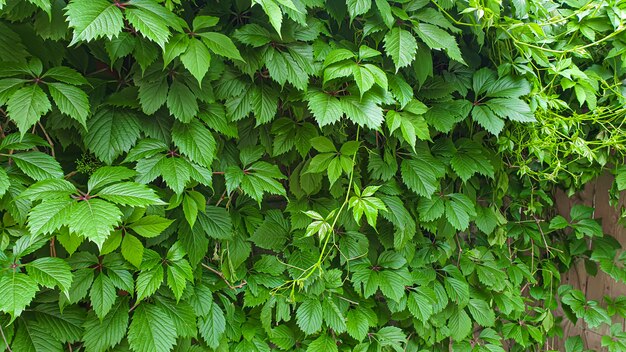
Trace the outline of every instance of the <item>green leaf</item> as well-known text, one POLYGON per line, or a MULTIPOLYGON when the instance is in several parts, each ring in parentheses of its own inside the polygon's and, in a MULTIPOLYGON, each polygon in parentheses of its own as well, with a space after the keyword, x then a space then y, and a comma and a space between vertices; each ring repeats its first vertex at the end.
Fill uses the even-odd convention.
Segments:
POLYGON ((236 29, 233 35, 234 38, 244 44, 249 45, 253 47, 259 47, 265 45, 271 41, 271 36, 268 30, 264 28, 257 24, 251 23, 253 24, 247 24, 243 26, 236 29))
POLYGON ((472 299, 469 300, 468 308, 472 316, 477 323, 483 327, 487 327, 494 326, 495 322, 495 314, 493 310, 485 301, 478 299, 472 299))
POLYGON ((11 184, 10 181, 9 177, 4 168, 0 168, 0 198, 2 198, 9 188, 11 184))
POLYGON ((119 298, 110 310, 108 314, 101 320, 91 311, 84 324, 85 332, 83 339, 85 343, 86 351, 95 352, 104 352, 120 343, 126 334, 129 318, 129 310, 128 299, 123 298, 119 298))
POLYGON ((29 230, 33 235, 48 234, 55 232, 61 228, 67 221, 71 213, 74 203, 74 202, 68 199, 51 199, 43 202, 33 207, 29 213, 29 217, 28 226, 29 230))
POLYGON ((42 258, 39 258, 27 264, 27 270, 29 275, 39 284, 49 288, 54 288, 56 285, 62 291, 67 293, 71 287, 72 279, 71 268, 63 259, 50 257, 46 257, 42 258))
POLYGON ((322 306, 318 298, 313 298, 311 299, 306 299, 298 308, 296 314, 296 320, 297 324, 304 333, 308 335, 311 335, 317 332, 321 329, 323 320, 323 313, 322 306))
POLYGON ((448 322, 450 330, 451 336, 454 340, 458 341, 462 341, 465 337, 469 335, 472 329, 472 323, 470 319, 465 310, 461 309, 457 309, 455 313, 451 316, 448 322))
POLYGON ((436 190, 437 190, 439 186, 437 170, 433 166, 433 164, 425 164, 422 160, 412 159, 405 159, 401 165, 401 173, 403 181, 409 189, 420 195, 429 199, 436 190))
POLYGON ((114 284, 109 277, 101 273, 94 280, 90 290, 90 298, 91 304, 96 315, 102 320, 112 308, 116 298, 117 294, 114 284))
POLYGON ((485 150, 478 144, 467 139, 461 139, 457 141, 457 151, 450 161, 450 164, 452 168, 463 181, 466 182, 476 173, 493 178, 494 176, 494 169, 485 150))
POLYGON ((34 179, 39 181, 47 179, 62 178, 64 174, 59 163, 55 159, 48 155, 37 151, 33 151, 29 152, 17 153, 11 156, 15 163, 25 174, 34 179))
POLYGON ((445 206, 447 219, 454 228, 460 231, 466 230, 469 226, 470 217, 477 215, 474 207, 474 203, 466 196, 462 194, 458 194, 450 194, 450 200, 446 202, 445 206))
POLYGON ((408 31, 395 26, 384 36, 384 47, 387 55, 391 57, 396 67, 396 72, 401 68, 410 65, 415 57, 417 49, 417 43, 413 35, 408 31))
POLYGON ((129 179, 138 174, 133 170, 120 166, 105 166, 99 168, 94 172, 90 175, 88 182, 88 192, 90 192, 104 186, 124 180, 129 179))
POLYGON ((82 90, 76 87, 67 84, 59 83, 49 83, 47 85, 53 100, 61 112, 73 118, 86 127, 86 121, 90 108, 87 94, 82 90))
POLYGON ((139 239, 134 236, 130 234, 125 234, 122 240, 121 247, 121 251, 122 255, 125 259, 136 267, 139 268, 141 265, 144 249, 143 245, 139 239))
POLYGON ((41 78, 44 79, 48 77, 56 80, 60 82, 72 85, 84 85, 89 84, 87 80, 78 72, 72 68, 63 66, 57 66, 49 69, 41 78))
POLYGON ((67 200, 69 195, 77 190, 72 183, 63 179, 45 179, 37 182, 20 194, 20 197, 26 198, 32 201, 39 200, 62 199, 67 200))
POLYGON ((203 339, 206 342, 208 346, 215 349, 219 346, 221 337, 226 330, 226 321, 222 309, 214 302, 213 302, 210 309, 207 314, 199 318, 198 323, 198 328, 203 339))
MULTIPOLYGON (((141 300, 154 294, 163 282, 164 278, 163 266, 159 265, 154 269, 141 271, 141 272, 137 278, 136 287, 137 301, 141 300)), ((145 257, 145 251, 144 254, 145 257)))
POLYGON ((367 316, 363 308, 357 307, 354 309, 349 310, 346 316, 346 321, 347 333, 352 337, 361 342, 366 337, 369 330, 369 326, 367 316))
POLYGON ((7 100, 7 114, 16 124, 22 135, 24 135, 32 126, 38 122, 42 115, 46 114, 51 109, 51 105, 47 96, 41 88, 37 85, 29 85, 19 89, 7 100))
POLYGON ((418 204, 417 208, 420 220, 423 221, 432 221, 438 219, 444 214, 445 208, 444 200, 440 197, 434 197, 432 198, 420 198, 418 204))
POLYGON ((156 43, 157 43, 162 49, 170 36, 168 26, 172 24, 165 21, 168 21, 153 11, 157 11, 165 13, 168 10, 153 2, 149 2, 145 0, 133 0, 126 4, 131 5, 124 10, 126 20, 145 37, 156 43), (149 8, 144 8, 145 4, 149 6, 149 8))
POLYGON ((195 95, 193 93, 189 88, 178 80, 174 80, 170 87, 167 99, 167 106, 171 113, 180 121, 184 123, 189 123, 197 115, 199 110, 195 95))
POLYGON ((188 42, 187 49, 180 57, 183 64, 197 80, 201 84, 203 78, 208 71, 211 57, 209 52, 205 45, 199 39, 193 39, 188 42))
POLYGON ((349 14, 350 14, 350 19, 354 21, 354 18, 360 15, 367 13, 370 9, 372 4, 372 0, 347 0, 346 2, 349 14))
POLYGON ((322 334, 309 345, 306 351, 311 352, 321 351, 338 352, 337 342, 331 337, 325 334, 322 334))
POLYGON ((37 320, 45 330, 51 334, 55 339, 64 343, 80 341, 83 336, 83 325, 85 321, 85 311, 75 306, 65 307, 62 312, 56 304, 40 304, 35 309, 37 316, 37 320))
POLYGON ((198 33, 202 40, 209 49, 215 53, 219 55, 244 62, 245 62, 241 56, 238 49, 235 46, 231 39, 227 36, 223 34, 214 32, 204 32, 202 33, 198 33))
POLYGON ((253 87, 250 103, 256 119, 257 121, 257 125, 265 124, 273 120, 276 115, 278 108, 278 93, 267 84, 253 87))
POLYGON ((198 120, 196 119, 187 124, 175 122, 172 131, 172 139, 175 145, 179 148, 180 152, 187 156, 191 160, 205 167, 211 167, 216 151, 216 142, 211 132, 198 120))
POLYGON ((339 99, 329 94, 317 91, 311 91, 308 96, 308 106, 316 121, 320 127, 334 123, 340 120, 343 115, 342 105, 339 99))
POLYGON ((85 237, 95 243, 101 248, 103 243, 108 237, 110 233, 119 222, 122 214, 118 207, 105 201, 97 199, 93 199, 86 201, 81 201, 76 203, 68 210, 69 212, 66 222, 70 231, 85 237))
POLYGON ((155 237, 159 235, 172 224, 173 220, 166 219, 157 215, 148 215, 136 221, 129 225, 129 228, 133 230, 138 234, 144 237, 149 238, 155 237))
POLYGON ((111 39, 119 34, 124 26, 122 12, 111 2, 104 0, 97 0, 93 1, 85 0, 72 0, 66 8, 66 14, 68 18, 69 26, 74 29, 73 36, 70 46, 82 41, 88 42, 92 40, 104 37, 111 39))
POLYGON ((450 58, 459 62, 465 64, 458 46, 454 37, 447 32, 431 24, 425 23, 418 23, 416 29, 417 29, 417 33, 421 40, 432 49, 444 49, 450 58))
POLYGON ((289 223, 279 212, 273 211, 269 211, 264 221, 255 231, 249 240, 255 243, 255 245, 261 248, 273 250, 280 252, 283 248, 289 232, 289 223))
POLYGON ((285 325, 279 325, 273 329, 269 335, 270 341, 276 345, 280 348, 284 350, 289 350, 296 344, 296 339, 293 332, 290 328, 285 325))
POLYGON ((418 288, 415 292, 411 292, 408 297, 407 306, 409 310, 413 316, 424 323, 427 323, 433 313, 433 304, 434 299, 430 296, 425 293, 423 288, 418 288))
POLYGON ((485 106, 481 105, 473 106, 471 113, 473 120, 478 123, 491 133, 497 136, 503 130, 504 126, 504 122, 502 119, 492 112, 492 110, 485 106))
POLYGON ((252 4, 259 4, 267 15, 271 24, 279 35, 281 35, 282 19, 283 15, 281 10, 277 3, 273 0, 254 0, 252 4))
POLYGON ((123 205, 137 206, 158 205, 162 205, 164 204, 153 190, 146 186, 135 182, 123 182, 108 186, 97 192, 97 196, 111 202, 123 205))
POLYGON ((37 284, 34 279, 24 274, 13 271, 6 275, 0 277, 0 297, 4 297, 0 302, 0 311, 10 314, 13 320, 18 317, 29 304, 35 296, 38 289, 37 284))
POLYGON ((87 132, 84 137, 85 143, 90 150, 101 160, 107 164, 111 164, 115 159, 123 153, 129 151, 139 137, 140 133, 140 124, 135 114, 125 110, 108 108, 102 108, 95 113, 87 122, 87 132))
POLYGON ((169 352, 176 342, 176 332, 175 327, 172 322, 162 308, 144 303, 138 306, 134 313, 128 332, 128 341, 133 351, 138 352, 169 352))
POLYGON ((186 185, 189 181, 191 177, 191 168, 189 163, 183 159, 174 157, 175 158, 164 158, 159 161, 157 166, 163 179, 166 183, 175 193, 180 194, 184 191, 186 185))
POLYGON ((353 122, 361 126, 366 126, 372 129, 378 129, 382 123, 384 119, 382 108, 376 104, 370 95, 366 94, 360 99, 354 96, 348 96, 344 97, 340 100, 342 109, 345 113, 347 118, 353 122))
POLYGON ((205 212, 199 214, 198 222, 204 231, 209 237, 217 239, 232 239, 232 224, 230 215, 226 209, 219 207, 208 205, 205 210, 205 212))

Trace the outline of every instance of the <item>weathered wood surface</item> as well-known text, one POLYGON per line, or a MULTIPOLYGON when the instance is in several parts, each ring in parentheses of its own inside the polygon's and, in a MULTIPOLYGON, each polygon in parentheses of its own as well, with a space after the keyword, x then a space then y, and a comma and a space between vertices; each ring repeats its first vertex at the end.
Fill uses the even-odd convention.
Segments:
MULTIPOLYGON (((558 212, 567 218, 571 207, 577 204, 584 204, 596 208, 594 217, 601 220, 604 233, 612 235, 620 242, 622 246, 626 248, 626 228, 618 222, 620 216, 619 211, 610 205, 608 192, 614 180, 610 174, 599 177, 595 182, 588 183, 584 190, 570 198, 563 192, 558 192, 556 196, 556 204, 558 212)), ((617 283, 609 276, 599 271, 596 276, 587 275, 584 264, 580 262, 562 277, 562 284, 569 284, 583 291, 589 299, 598 300, 604 308, 605 306, 604 296, 615 297, 621 295, 626 295, 626 286, 622 283, 617 283)), ((596 351, 603 351, 600 342, 602 336, 608 332, 608 325, 597 331, 589 331, 580 321, 574 325, 565 318, 564 331, 564 337, 581 335, 588 349, 596 351)), ((564 351, 564 339, 553 346, 555 350, 564 351)), ((621 195, 618 207, 624 206, 626 195, 621 195)), ((614 318, 614 322, 625 323, 624 319, 614 318)))

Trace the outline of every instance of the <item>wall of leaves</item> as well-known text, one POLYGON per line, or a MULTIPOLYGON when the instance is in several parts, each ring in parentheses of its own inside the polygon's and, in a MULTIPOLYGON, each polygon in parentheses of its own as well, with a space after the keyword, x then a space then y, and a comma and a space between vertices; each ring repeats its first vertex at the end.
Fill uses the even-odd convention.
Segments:
MULTIPOLYGON (((604 234, 590 207, 575 206, 568 218, 554 213, 553 192, 558 187, 573 192, 602 172, 614 172, 613 199, 626 188, 625 145, 626 2, 621 0, 195 0, 0 0, 0 347, 9 352, 82 351, 91 352, 298 351, 547 351, 562 337, 562 319, 582 320, 588 329, 611 325, 601 344, 610 351, 626 351, 624 327, 613 318, 626 317, 625 297, 590 300, 577 288, 560 284, 560 274, 582 260, 590 272, 602 270, 618 281, 626 282, 626 258, 616 240, 604 234)), ((567 352, 583 352, 585 342, 575 336, 564 341, 567 352)))

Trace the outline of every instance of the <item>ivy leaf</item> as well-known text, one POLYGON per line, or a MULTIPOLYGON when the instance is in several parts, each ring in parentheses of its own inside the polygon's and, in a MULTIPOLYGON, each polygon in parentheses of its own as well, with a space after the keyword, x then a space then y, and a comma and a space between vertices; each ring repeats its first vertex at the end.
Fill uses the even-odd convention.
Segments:
POLYGON ((159 265, 155 268, 150 270, 144 270, 138 275, 136 285, 136 292, 138 301, 150 296, 156 292, 156 291, 161 285, 163 283, 164 275, 163 267, 159 265))
POLYGON ((472 118, 478 123, 491 133, 497 136, 503 130, 504 126, 504 122, 501 118, 496 115, 486 106, 479 105, 473 107, 471 111, 472 118))
POLYGON ((164 204, 153 190, 144 185, 133 182, 123 182, 105 187, 97 193, 98 196, 111 202, 123 205, 137 206, 158 205, 162 205, 164 204))
POLYGON ((16 272, 12 272, 7 275, 0 277, 0 297, 4 297, 0 302, 0 311, 10 314, 13 320, 18 317, 34 298, 37 291, 37 284, 34 279, 24 274, 16 272))
POLYGON ((117 294, 114 284, 109 277, 101 273, 100 273, 93 282, 90 291, 90 300, 94 311, 101 321, 112 308, 116 298, 117 294))
POLYGON ((252 91, 251 100, 250 100, 253 112, 257 121, 257 125, 265 124, 273 120, 276 115, 278 107, 278 94, 269 85, 263 84, 263 85, 254 87, 252 91))
POLYGON ((11 185, 9 177, 4 168, 0 168, 0 198, 2 198, 11 185))
POLYGON ((402 178, 407 187, 419 195, 430 198, 434 192, 438 189, 438 176, 432 165, 427 164, 422 161, 415 159, 405 159, 401 165, 401 172, 402 178))
POLYGON ((56 80, 60 82, 76 86, 89 84, 89 82, 78 72, 72 68, 63 66, 57 66, 51 68, 43 74, 42 79, 51 78, 56 80))
POLYGON ((444 49, 450 58, 461 63, 465 64, 458 46, 454 37, 447 32, 431 24, 425 23, 419 23, 417 26, 417 33, 421 40, 432 49, 444 49))
POLYGON ((144 249, 143 245, 139 239, 134 236, 130 234, 125 234, 122 240, 121 247, 121 251, 122 255, 125 259, 136 267, 139 268, 141 265, 144 249))
POLYGON ((203 78, 208 71, 211 57, 209 52, 205 45, 199 39, 191 39, 189 42, 186 50, 180 57, 183 64, 197 80, 200 85, 203 78))
POLYGON ((441 197, 425 198, 423 197, 419 199, 417 208, 420 220, 426 222, 435 220, 440 218, 444 214, 445 208, 445 203, 441 197))
POLYGON ((457 143, 457 151, 450 161, 450 164, 452 168, 465 183, 476 173, 493 178, 494 176, 494 169, 486 153, 479 144, 467 139, 460 139, 457 143))
POLYGON ((207 314, 199 318, 198 328, 203 339, 209 347, 215 349, 219 346, 221 337, 226 330, 226 321, 222 309, 213 301, 211 308, 207 314))
POLYGON ((49 288, 53 288, 56 286, 68 295, 70 294, 68 292, 71 286, 72 280, 71 268, 63 259, 51 257, 39 258, 27 264, 27 270, 29 275, 39 284, 49 288))
POLYGON ((156 43, 163 48, 170 35, 168 26, 177 26, 177 18, 174 16, 165 8, 156 3, 145 0, 132 0, 126 3, 125 14, 126 20, 145 37, 156 43))
POLYGON ((47 96, 41 88, 37 85, 30 85, 19 89, 7 100, 7 114, 16 124, 22 135, 24 135, 34 124, 38 122, 41 116, 50 111, 51 105, 47 96))
POLYGON ((78 88, 73 86, 61 83, 48 83, 48 88, 55 103, 61 112, 73 118, 86 127, 86 120, 89 113, 89 105, 88 98, 85 92, 78 88))
POLYGON ((36 151, 18 153, 11 155, 16 164, 25 174, 34 179, 39 181, 43 180, 63 177, 63 171, 57 161, 49 155, 36 151))
POLYGON ((411 292, 408 297, 407 306, 409 310, 416 318, 426 324, 433 313, 433 301, 432 297, 427 296, 420 287, 417 292, 411 292))
POLYGON ((119 109, 103 108, 94 114, 87 122, 87 132, 85 136, 85 143, 90 150, 101 160, 107 164, 111 164, 115 159, 123 153, 129 151, 139 137, 140 133, 140 124, 135 114, 125 110, 119 109))
POLYGON ((180 121, 184 123, 189 123, 197 114, 199 110, 195 96, 189 88, 178 80, 174 80, 170 87, 168 96, 167 97, 167 106, 171 113, 180 121))
POLYGON ((157 215, 148 215, 136 221, 129 225, 129 228, 133 230, 140 235, 147 238, 151 238, 157 236, 171 225, 173 221, 162 217, 157 215))
POLYGON ((413 35, 408 31, 395 26, 384 36, 384 47, 387 55, 391 57, 396 67, 396 73, 401 68, 410 65, 415 57, 417 49, 417 43, 413 35))
POLYGON ((183 192, 186 185, 189 181, 191 177, 191 168, 189 163, 182 159, 174 157, 175 158, 164 158, 159 161, 157 166, 163 179, 166 183, 175 193, 180 194, 183 192))
POLYGON ((345 113, 347 118, 353 122, 361 126, 366 126, 372 129, 378 129, 382 123, 384 119, 382 108, 376 104, 370 95, 366 93, 361 99, 354 96, 348 96, 344 97, 340 100, 342 109, 345 113))
POLYGON ((216 151, 216 142, 211 132, 198 120, 195 119, 186 125, 177 121, 174 124, 172 130, 172 139, 181 152, 191 160, 205 167, 211 167, 216 151))
POLYGON ((116 302, 105 317, 101 321, 94 313, 90 313, 86 320, 84 325, 85 331, 83 338, 85 345, 87 351, 104 352, 108 350, 112 347, 120 343, 126 334, 129 318, 129 312, 128 299, 124 298, 118 298, 116 302))
POLYGON ((214 32, 201 32, 203 33, 198 33, 205 45, 216 54, 236 60, 246 62, 241 56, 238 50, 232 41, 229 37, 223 34, 214 32))
POLYGON ((484 327, 489 327, 495 325, 495 316, 494 312, 484 300, 476 299, 474 298, 469 300, 468 308, 472 316, 476 322, 480 325, 484 327))
POLYGON ((279 35, 281 35, 282 20, 283 14, 282 16, 282 11, 278 5, 274 0, 253 0, 253 4, 259 4, 267 15, 271 24, 279 35))
POLYGON ((296 314, 296 321, 301 330, 308 335, 311 335, 317 332, 321 329, 323 320, 323 313, 322 306, 318 298, 313 298, 311 299, 306 299, 298 308, 296 314))
POLYGON ((95 243, 101 248, 103 243, 108 237, 110 233, 119 222, 122 214, 118 207, 105 201, 97 199, 90 199, 92 200, 76 202, 69 211, 67 222, 70 231, 87 238, 95 243))
POLYGON ((209 237, 217 239, 232 239, 232 223, 231 218, 227 210, 223 208, 209 205, 206 208, 204 213, 200 213, 198 220, 201 227, 209 237))
POLYGON ((460 231, 466 230, 469 226, 470 217, 477 215, 474 207, 474 203, 466 196, 462 194, 455 193, 449 195, 450 199, 445 204, 447 220, 452 224, 454 228, 460 231))
POLYGON ((68 18, 69 26, 74 29, 73 36, 70 46, 82 41, 88 42, 103 37, 111 39, 117 36, 121 31, 124 26, 122 12, 111 2, 104 0, 72 0, 66 8, 66 14, 68 18))
POLYGON ((163 309, 157 306, 146 304, 140 304, 134 312, 132 320, 128 332, 128 341, 133 351, 138 352, 169 352, 176 342, 176 332, 175 327, 163 309))
POLYGON ((311 352, 321 351, 338 352, 337 342, 331 337, 325 334, 322 334, 315 340, 309 345, 306 351, 311 352))
POLYGON ((104 186, 124 180, 128 179, 136 175, 136 171, 120 166, 105 166, 99 168, 94 172, 91 175, 87 183, 88 187, 88 192, 90 192, 104 186))
POLYGON ((352 337, 359 341, 361 341, 366 337, 369 330, 369 326, 367 317, 364 312, 362 308, 357 307, 357 308, 348 311, 346 317, 346 321, 347 333, 352 337))
POLYGON ((472 323, 470 319, 465 310, 461 309, 457 309, 450 318, 448 322, 450 330, 451 336, 455 341, 461 341, 470 334, 472 327, 472 323))
POLYGON ((74 202, 68 199, 51 199, 43 202, 33 207, 29 213, 29 218, 28 227, 31 234, 36 235, 53 233, 61 228, 65 224, 74 203, 74 202))
POLYGON ((334 123, 340 120, 343 115, 342 105, 339 99, 323 92, 315 91, 311 91, 308 96, 308 106, 320 127, 334 123))

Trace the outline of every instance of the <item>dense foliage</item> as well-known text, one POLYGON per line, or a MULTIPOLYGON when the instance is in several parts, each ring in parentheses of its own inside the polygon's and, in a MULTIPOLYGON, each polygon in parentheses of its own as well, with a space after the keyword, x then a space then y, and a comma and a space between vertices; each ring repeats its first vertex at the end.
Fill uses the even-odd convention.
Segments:
MULTIPOLYGON (((606 169, 617 174, 614 196, 626 187, 624 115, 626 67, 626 1, 539 0, 197 0, 0 0, 0 346, 9 351, 136 351, 480 351, 546 351, 562 336, 562 319, 581 320, 591 330, 611 323, 611 317, 626 317, 626 298, 609 296, 601 302, 588 300, 580 289, 560 284, 560 275, 581 260, 590 273, 600 270, 626 283, 626 258, 615 239, 603 234, 591 208, 576 205, 568 218, 555 214, 552 193, 557 186, 573 192, 606 169)), ((601 343, 610 351, 626 351, 626 335, 621 324, 613 324, 601 343)), ((565 341, 566 351, 583 352, 584 342, 578 336, 565 341)))

